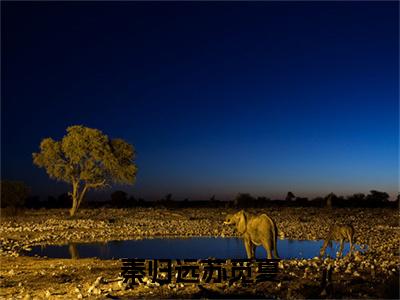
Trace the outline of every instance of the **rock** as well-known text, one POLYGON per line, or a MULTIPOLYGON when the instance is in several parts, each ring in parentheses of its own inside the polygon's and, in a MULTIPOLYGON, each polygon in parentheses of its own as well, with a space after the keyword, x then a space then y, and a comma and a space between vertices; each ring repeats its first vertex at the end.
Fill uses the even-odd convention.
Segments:
POLYGON ((92 294, 95 295, 100 295, 101 293, 101 289, 97 288, 95 288, 92 290, 92 294))
POLYGON ((97 286, 102 282, 103 278, 102 276, 99 276, 94 283, 95 286, 97 286))
POLYGON ((123 282, 123 280, 119 281, 118 280, 118 285, 119 289, 126 290, 131 283, 131 281, 127 283, 123 282))
POLYGON ((96 287, 94 286, 90 286, 87 292, 89 295, 91 294, 96 287))
POLYGON ((175 288, 175 284, 171 283, 167 285, 168 287, 168 289, 171 289, 175 288))

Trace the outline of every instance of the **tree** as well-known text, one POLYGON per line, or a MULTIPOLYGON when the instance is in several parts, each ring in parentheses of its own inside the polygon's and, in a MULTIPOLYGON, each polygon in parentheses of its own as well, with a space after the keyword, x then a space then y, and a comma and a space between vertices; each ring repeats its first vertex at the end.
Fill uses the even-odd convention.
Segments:
POLYGON ((172 202, 173 201, 172 198, 172 194, 170 193, 166 195, 165 196, 162 200, 162 201, 167 202, 172 202))
POLYGON ((386 192, 382 192, 374 190, 371 190, 370 193, 371 194, 367 196, 369 196, 373 199, 379 202, 384 203, 389 201, 389 196, 386 192))
POLYGON ((332 209, 334 199, 336 199, 337 198, 335 194, 333 193, 331 193, 327 195, 326 200, 326 207, 330 209, 331 207, 332 209))
POLYGON ((291 192, 289 191, 287 194, 286 198, 285 199, 287 202, 291 202, 294 198, 295 200, 295 195, 291 192))
POLYGON ((238 193, 235 198, 234 201, 234 206, 237 207, 250 207, 254 205, 255 203, 255 198, 248 193, 238 193))
POLYGON ((381 206, 386 204, 389 200, 389 196, 386 192, 382 192, 374 190, 371 190, 369 195, 366 196, 366 200, 369 205, 374 207, 377 206, 381 206))
POLYGON ((137 173, 137 168, 134 163, 135 153, 133 146, 121 139, 110 139, 99 130, 78 125, 67 127, 67 134, 63 137, 61 141, 56 141, 51 138, 47 138, 42 140, 39 153, 33 153, 33 160, 34 164, 41 168, 45 169, 50 178, 69 183, 72 185, 72 207, 69 215, 74 216, 80 205, 87 191, 91 189, 99 189, 108 186, 112 183, 127 184, 133 184, 137 173))
POLYGON ((9 181, 5 180, 1 182, 1 208, 8 207, 16 208, 24 206, 26 198, 28 197, 29 191, 28 187, 22 182, 16 181, 9 181))
POLYGON ((272 202, 271 204, 271 199, 264 196, 259 196, 261 197, 257 197, 256 201, 255 201, 257 205, 257 207, 267 207, 271 206, 272 202))
POLYGON ((351 206, 352 207, 360 207, 365 206, 365 195, 362 193, 355 193, 352 195, 347 197, 347 205, 351 206))
POLYGON ((363 201, 365 199, 365 195, 362 193, 357 193, 353 194, 354 195, 348 197, 348 200, 355 201, 363 201))

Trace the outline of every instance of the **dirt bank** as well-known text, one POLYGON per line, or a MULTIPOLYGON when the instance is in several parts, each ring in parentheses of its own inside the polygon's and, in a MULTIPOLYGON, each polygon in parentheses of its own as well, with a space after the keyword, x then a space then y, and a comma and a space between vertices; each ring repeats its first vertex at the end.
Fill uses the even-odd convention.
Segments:
POLYGON ((88 259, 77 260, 33 258, 20 256, 21 249, 27 249, 34 245, 63 244, 69 242, 84 242, 134 239, 150 237, 225 236, 235 236, 233 229, 222 225, 225 215, 236 210, 212 209, 184 209, 174 210, 146 208, 136 209, 111 209, 81 210, 75 219, 68 218, 68 210, 50 210, 28 211, 16 217, 2 217, 1 223, 0 270, 0 296, 7 298, 43 298, 118 297, 153 297, 157 298, 194 297, 203 297, 216 298, 224 295, 230 298, 238 296, 246 297, 315 298, 333 297, 342 298, 395 298, 398 292, 400 231, 398 210, 389 209, 336 209, 332 211, 312 208, 285 208, 252 210, 253 213, 266 213, 273 217, 278 225, 280 237, 295 239, 323 239, 332 221, 351 222, 355 228, 357 243, 368 245, 368 251, 341 260, 319 259, 282 261, 280 272, 275 281, 248 286, 207 285, 197 286, 157 286, 151 283, 132 289, 127 289, 121 282, 119 261, 88 259), (333 267, 332 284, 328 289, 321 287, 321 275, 329 264, 333 267))

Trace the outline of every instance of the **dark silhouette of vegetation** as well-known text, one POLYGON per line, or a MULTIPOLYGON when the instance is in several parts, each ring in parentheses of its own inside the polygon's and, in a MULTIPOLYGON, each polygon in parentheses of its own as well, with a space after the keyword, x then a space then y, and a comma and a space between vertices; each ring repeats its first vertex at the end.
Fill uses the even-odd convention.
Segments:
POLYGON ((111 194, 111 201, 108 206, 110 207, 129 208, 139 206, 139 200, 132 196, 128 197, 127 193, 123 191, 117 190, 111 194))
POLYGON ((234 200, 234 207, 238 208, 249 207, 253 205, 255 201, 255 198, 248 193, 238 193, 234 200))
POLYGON ((308 198, 304 197, 296 197, 295 202, 295 206, 308 206, 309 201, 308 198))
POLYGON ((31 209, 38 209, 42 207, 43 207, 42 203, 39 196, 28 196, 26 199, 25 203, 25 207, 31 209))
POLYGON ((294 198, 295 200, 295 195, 291 192, 289 191, 287 194, 286 198, 284 199, 289 202, 291 202, 294 198))
POLYGON ((29 194, 29 189, 23 182, 17 181, 12 181, 2 180, 1 183, 1 208, 7 208, 10 213, 14 213, 21 208, 25 206, 26 200, 29 194))
POLYGON ((389 195, 385 192, 375 191, 377 190, 372 190, 368 196, 367 194, 366 201, 371 203, 375 202, 382 203, 387 203, 389 200, 389 195))
POLYGON ((111 195, 111 205, 113 206, 120 207, 124 207, 127 205, 128 199, 128 195, 126 192, 118 190, 118 191, 113 192, 111 195))
POLYGON ((39 196, 28 196, 25 202, 25 207, 28 208, 34 209, 45 208, 67 208, 71 206, 72 200, 71 196, 67 193, 63 193, 56 197, 52 196, 48 196, 46 200, 41 200, 39 196))
POLYGON ((63 193, 57 197, 56 204, 57 207, 67 208, 71 206, 72 200, 72 198, 70 194, 68 193, 63 193))
POLYGON ((331 194, 327 195, 326 200, 326 207, 328 208, 332 208, 332 203, 333 199, 337 198, 335 194, 333 193, 329 193, 331 194))
POLYGON ((72 185, 72 207, 69 214, 73 217, 81 204, 87 191, 91 189, 99 189, 108 186, 112 183, 133 184, 135 180, 137 169, 134 163, 135 152, 133 146, 121 139, 110 139, 99 130, 81 126, 72 126, 67 128, 67 133, 60 142, 49 138, 42 140, 39 153, 33 153, 33 161, 35 165, 45 169, 50 178, 69 183, 72 185))
MULTIPOLYGON (((103 201, 87 201, 81 206, 87 208, 98 208, 102 207, 117 208, 150 207, 179 208, 219 208, 258 208, 281 207, 307 207, 326 208, 327 197, 317 197, 310 200, 305 197, 296 197, 290 201, 282 200, 272 200, 266 197, 255 197, 248 193, 240 193, 231 201, 225 201, 217 200, 214 195, 207 200, 190 200, 187 198, 181 201, 174 200, 172 194, 168 194, 158 201, 146 201, 142 198, 136 198, 123 191, 118 190, 111 193, 110 199, 103 201)), ((382 207, 395 208, 399 208, 400 196, 398 195, 396 201, 388 201, 389 197, 387 193, 373 190, 367 196, 361 193, 357 193, 346 197, 330 194, 332 206, 332 209, 341 207, 358 208, 364 207, 377 208, 382 207)), ((50 196, 43 200, 36 196, 27 197, 24 203, 26 208, 31 208, 35 209, 42 208, 69 208, 73 198, 68 194, 64 193, 56 197, 50 196)))

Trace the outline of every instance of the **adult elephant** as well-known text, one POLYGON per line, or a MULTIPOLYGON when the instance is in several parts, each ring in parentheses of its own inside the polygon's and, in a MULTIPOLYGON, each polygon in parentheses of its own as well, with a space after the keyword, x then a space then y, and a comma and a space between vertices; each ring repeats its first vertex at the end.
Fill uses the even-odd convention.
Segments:
POLYGON ((272 251, 275 258, 279 258, 277 250, 277 235, 278 237, 277 227, 275 223, 268 215, 264 214, 258 215, 260 216, 250 215, 242 210, 232 215, 227 215, 224 225, 236 225, 237 230, 242 236, 245 246, 247 255, 249 259, 255 259, 255 251, 256 247, 261 245, 266 249, 268 259, 272 259, 272 251))

